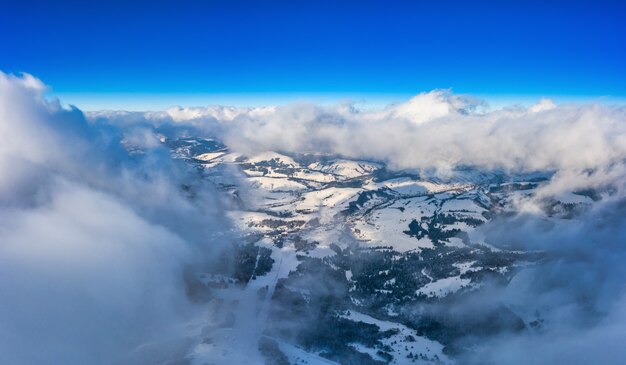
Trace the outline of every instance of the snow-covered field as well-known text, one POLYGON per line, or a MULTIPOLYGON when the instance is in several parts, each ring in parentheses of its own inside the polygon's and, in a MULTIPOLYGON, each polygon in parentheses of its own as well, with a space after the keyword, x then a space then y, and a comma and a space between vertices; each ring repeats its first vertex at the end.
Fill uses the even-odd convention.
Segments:
MULTIPOLYGON (((502 251, 487 243, 480 226, 497 214, 515 210, 533 196, 538 185, 529 183, 492 183, 489 174, 465 170, 445 179, 434 176, 419 177, 415 174, 398 174, 384 172, 385 167, 382 163, 334 158, 310 162, 310 157, 303 159, 274 152, 265 152, 247 156, 223 149, 190 156, 193 161, 204 169, 205 177, 228 190, 235 200, 228 214, 237 234, 254 238, 256 246, 271 250, 272 268, 268 273, 256 276, 242 287, 231 283, 225 287, 214 290, 215 297, 207 310, 207 317, 190 326, 190 333, 194 333, 197 343, 188 358, 192 364, 260 364, 264 361, 258 347, 260 338, 269 338, 276 343, 280 353, 292 364, 335 364, 317 351, 307 350, 291 340, 271 337, 265 332, 275 289, 280 280, 290 277, 302 263, 302 257, 323 259, 337 255, 337 248, 355 247, 392 250, 398 258, 405 254, 439 250, 443 247, 460 250, 475 247, 497 253, 502 251), (228 181, 220 177, 225 168, 234 169, 240 173, 228 181), (232 323, 222 324, 225 317, 232 323)), ((382 331, 393 330, 393 334, 380 341, 393 357, 389 364, 453 364, 453 360, 443 353, 443 344, 418 334, 416 330, 390 320, 399 314, 387 306, 381 320, 352 309, 341 314, 343 319, 375 325, 382 331)), ((470 274, 484 269, 472 260, 453 262, 453 270, 446 275, 436 275, 427 267, 421 270, 423 280, 418 288, 411 291, 418 299, 437 300, 466 289, 474 290, 480 286, 470 274)), ((572 193, 546 198, 552 210, 545 212, 547 219, 557 220, 581 206, 590 205, 591 197, 572 193)), ((357 341, 345 344, 375 361, 388 361, 378 348, 371 348, 357 341)), ((376 295, 393 295, 395 287, 402 284, 395 276, 386 278, 376 295)), ((355 278, 352 269, 340 272, 351 286, 355 278)), ((491 272, 506 274, 509 267, 490 267, 491 272)), ((350 297, 357 309, 362 305, 359 299, 350 297)), ((178 148, 174 156, 184 156, 185 150, 178 148)), ((382 270, 378 275, 386 275, 390 270, 382 270)))
MULTIPOLYGON (((354 311, 350 311, 342 317, 358 322, 362 322, 375 325, 382 331, 395 330, 395 334, 383 340, 383 344, 388 346, 393 349, 394 358, 390 363, 399 365, 410 364, 450 364, 454 363, 443 353, 443 346, 439 343, 418 335, 417 332, 401 324, 392 322, 379 320, 367 315, 354 311)), ((373 358, 382 361, 386 360, 377 354, 377 349, 370 348, 355 342, 352 346, 360 352, 367 353, 373 358)))

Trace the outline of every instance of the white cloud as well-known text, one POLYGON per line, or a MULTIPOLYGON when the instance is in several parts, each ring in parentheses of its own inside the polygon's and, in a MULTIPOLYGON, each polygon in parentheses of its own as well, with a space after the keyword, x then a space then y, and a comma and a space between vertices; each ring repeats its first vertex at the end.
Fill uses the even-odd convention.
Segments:
MULTIPOLYGON (((621 107, 597 104, 567 105, 557 106, 549 100, 545 99, 527 109, 518 106, 487 112, 482 102, 441 91, 434 91, 418 95, 405 103, 394 105, 382 110, 360 111, 348 105, 325 107, 303 103, 280 107, 256 109, 229 109, 227 114, 222 107, 177 109, 174 118, 171 110, 165 113, 132 114, 146 123, 164 124, 173 118, 180 129, 184 126, 195 129, 193 133, 216 136, 237 152, 250 153, 271 150, 291 153, 318 152, 338 154, 348 157, 380 160, 388 163, 392 168, 450 171, 456 166, 473 166, 485 169, 502 169, 508 171, 558 171, 559 183, 570 188, 616 184, 621 190, 623 183, 624 162, 626 158, 626 110, 621 107), (565 182, 567 176, 572 178, 565 182)), ((123 115, 112 119, 106 114, 93 114, 118 124, 127 119, 123 115)))
POLYGON ((529 112, 534 113, 550 110, 554 109, 557 107, 555 103, 552 100, 543 98, 545 99, 542 99, 537 103, 529 107, 529 112))
POLYGON ((467 104, 465 100, 448 92, 442 91, 435 91, 427 93, 422 93, 412 98, 406 102, 389 109, 387 117, 405 119, 413 123, 420 124, 442 117, 457 113, 464 108, 467 104))
MULTIPOLYGON (((291 153, 318 152, 385 161, 393 168, 435 170, 440 174, 453 172, 455 167, 471 166, 483 169, 501 169, 508 172, 546 171, 553 173, 550 182, 539 189, 532 200, 520 200, 519 214, 511 218, 490 222, 483 227, 488 242, 496 244, 516 244, 522 248, 543 251, 547 256, 540 264, 519 274, 506 290, 496 290, 491 297, 479 299, 492 303, 501 299, 518 313, 538 311, 546 322, 543 331, 507 336, 500 334, 488 339, 461 361, 465 363, 549 364, 558 363, 582 364, 591 362, 610 363, 625 356, 616 337, 623 336, 626 319, 624 315, 625 275, 623 262, 626 258, 624 215, 626 179, 626 108, 597 104, 581 104, 557 105, 545 99, 528 108, 516 106, 489 112, 482 109, 480 103, 439 91, 417 95, 407 103, 391 106, 383 110, 359 111, 349 105, 323 107, 306 103, 274 108, 263 113, 241 110, 233 117, 222 118, 215 112, 207 112, 212 118, 177 119, 177 125, 192 128, 195 133, 217 136, 236 152, 251 153, 270 150, 291 153), (537 209, 541 199, 582 188, 594 188, 612 192, 577 219, 552 226, 537 209)), ((145 116, 149 124, 154 116, 145 116)))
MULTIPOLYGON (((513 284, 520 296, 500 292, 511 302, 530 306, 528 300, 571 310, 548 318, 584 328, 581 338, 589 347, 580 346, 580 341, 567 339, 573 327, 555 325, 556 347, 538 345, 537 362, 550 363, 549 359, 572 360, 557 354, 580 353, 579 348, 598 349, 606 339, 624 332, 604 320, 589 328, 572 321, 581 309, 571 306, 580 295, 589 295, 590 309, 622 324, 624 239, 623 204, 626 175, 626 109, 607 105, 557 105, 546 99, 529 108, 514 107, 488 112, 480 102, 442 91, 420 94, 409 101, 380 110, 360 111, 350 105, 326 107, 304 103, 269 108, 175 108, 162 112, 133 113, 120 111, 89 114, 89 122, 78 109, 65 109, 57 102, 44 100, 45 85, 30 75, 18 77, 0 73, 0 289, 4 295, 0 307, 0 363, 82 364, 87 363, 119 364, 150 363, 176 353, 185 343, 179 327, 195 310, 185 299, 181 270, 211 255, 215 234, 228 229, 220 202, 207 186, 169 158, 153 131, 155 126, 165 133, 218 137, 236 152, 280 151, 290 153, 319 152, 388 162, 391 167, 451 173, 455 167, 464 166, 512 171, 554 171, 551 181, 538 192, 541 197, 587 187, 610 187, 614 196, 598 204, 585 217, 584 225, 576 222, 540 231, 530 208, 512 221, 499 221, 485 227, 488 237, 494 241, 527 238, 532 248, 545 250, 555 258, 513 284), (145 150, 140 159, 127 155, 119 139, 145 150), (192 202, 179 188, 182 183, 192 186, 197 194, 192 202), (594 278, 599 285, 574 278, 582 272, 594 278), (545 284, 529 288, 523 285, 540 280, 545 284)), ((496 344, 507 351, 496 353, 487 348, 478 353, 498 363, 518 357, 535 339, 515 337, 496 344)), ((522 355, 523 363, 534 361, 522 355)))
POLYGON ((174 163, 149 130, 133 127, 128 130, 127 137, 147 148, 141 157, 130 157, 120 144, 121 132, 111 126, 88 123, 79 110, 62 108, 58 102, 45 100, 43 83, 29 75, 18 77, 0 73, 0 264, 0 324, 0 364, 123 364, 154 363, 178 354, 186 341, 181 325, 197 310, 186 298, 182 271, 189 266, 206 262, 220 247, 214 237, 217 226, 228 227, 218 214, 220 203, 212 194, 210 187, 202 187, 192 202, 181 188, 183 182, 194 188, 200 183, 184 168, 174 163))

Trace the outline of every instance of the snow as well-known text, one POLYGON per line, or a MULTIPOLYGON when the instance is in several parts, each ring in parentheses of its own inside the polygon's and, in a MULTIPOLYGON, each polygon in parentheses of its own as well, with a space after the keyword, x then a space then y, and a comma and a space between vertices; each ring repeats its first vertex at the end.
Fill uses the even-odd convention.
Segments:
POLYGON ((452 199, 445 201, 442 205, 441 210, 451 212, 482 212, 486 210, 484 208, 476 204, 473 200, 467 199, 452 199))
POLYGON ((227 215, 231 220, 234 226, 241 232, 273 232, 277 229, 280 228, 286 231, 291 231, 301 227, 306 224, 306 220, 299 216, 291 217, 278 217, 262 212, 240 211, 230 211, 227 215), (287 228, 290 225, 295 228, 287 228))
POLYGON ((249 177, 248 179, 253 187, 256 187, 270 191, 274 191, 278 192, 285 191, 295 191, 306 190, 307 186, 298 182, 289 179, 283 178, 259 177, 249 177))
MULTIPOLYGON (((244 289, 231 285, 225 289, 215 290, 217 298, 235 307, 236 322, 233 328, 222 328, 212 332, 212 341, 202 342, 203 336, 198 335, 199 341, 190 358, 191 364, 257 364, 263 361, 258 352, 257 341, 263 334, 276 281, 285 277, 299 265, 296 256, 305 253, 295 251, 292 240, 294 233, 310 242, 317 241, 318 245, 306 253, 311 257, 324 257, 336 254, 330 247, 331 242, 345 248, 356 240, 365 246, 392 246, 398 253, 435 247, 428 237, 418 239, 404 233, 412 221, 428 220, 436 214, 452 215, 458 219, 469 218, 487 221, 482 215, 497 197, 506 207, 533 194, 533 190, 503 191, 487 195, 482 191, 488 187, 476 185, 474 179, 485 179, 483 175, 476 171, 463 172, 446 181, 432 177, 425 181, 408 176, 375 182, 371 175, 383 166, 375 163, 340 159, 301 166, 291 157, 276 152, 264 152, 245 158, 238 154, 219 151, 194 156, 207 168, 219 166, 247 170, 223 185, 236 192, 243 204, 227 214, 233 223, 233 230, 238 233, 253 233, 265 238, 255 244, 271 249, 275 263, 271 272, 250 281, 244 289), (378 194, 356 213, 343 214, 360 192, 382 190, 386 194, 378 194), (267 294, 259 299, 258 290, 265 287, 269 288, 267 294), (279 237, 284 238, 282 248, 275 247, 274 242, 279 237), (271 163, 259 170, 249 165, 271 163), (286 224, 295 221, 303 222, 290 227, 286 224), (283 224, 265 224, 265 220, 283 224)), ((357 312, 351 312, 344 316, 351 320, 374 324, 383 330, 397 329, 399 333, 382 341, 392 348, 393 364, 436 364, 435 356, 445 364, 452 363, 442 352, 443 346, 439 343, 417 335, 413 330, 398 323, 380 320, 357 312), (409 353, 425 355, 419 359, 408 358, 409 353), (414 337, 416 341, 407 341, 409 335, 414 337)), ((439 298, 476 284, 460 276, 477 269, 472 261, 454 264, 460 271, 459 275, 436 280, 429 276, 428 269, 421 272, 431 280, 415 293, 439 298)), ((292 363, 313 365, 334 363, 299 347, 276 339, 281 349, 292 363)), ((471 242, 486 245, 483 232, 463 222, 457 222, 440 227, 444 232, 456 228, 468 233, 471 242)), ((590 198, 567 192, 554 198, 564 203, 591 203, 590 198)), ((381 361, 378 350, 359 343, 350 343, 353 348, 381 361)), ((211 320, 203 318, 193 328, 198 332, 212 325, 211 320)), ((396 278, 387 277, 384 286, 378 290, 384 292, 395 285, 396 278)), ((460 238, 453 237, 447 246, 466 247, 460 238)), ((397 315, 393 307, 385 308, 389 316, 397 315)), ((219 173, 218 168, 205 172, 205 176, 219 173)), ((352 278, 352 271, 348 270, 344 275, 349 282, 352 278)), ((204 280, 220 280, 220 278, 206 276, 204 280)), ((356 298, 350 298, 356 306, 361 304, 356 298)), ((507 268, 496 268, 503 273, 507 268)), ((221 311, 222 319, 228 314, 221 311)))
POLYGON ((469 261, 471 262, 456 263, 452 265, 456 267, 460 270, 460 273, 461 275, 467 272, 474 271, 476 271, 476 269, 471 267, 475 261, 469 261))
POLYGON ((274 152, 268 151, 266 152, 260 153, 252 156, 247 159, 247 162, 250 163, 268 162, 270 161, 277 160, 280 164, 291 167, 297 167, 300 165, 294 160, 288 156, 274 152))
POLYGON ((555 199, 563 203, 568 204, 589 204, 593 203, 593 201, 590 197, 581 195, 575 194, 571 192, 565 192, 555 196, 555 199))
POLYGON ((194 159, 207 162, 223 156, 227 153, 224 152, 208 152, 210 153, 206 153, 194 156, 194 159))
MULTIPOLYGON (((278 280, 285 277, 297 267, 298 263, 295 251, 290 247, 279 249, 266 240, 262 240, 256 244, 272 249, 272 257, 275 263, 269 273, 250 281, 243 290, 233 285, 223 289, 214 291, 218 298, 211 302, 207 310, 208 314, 194 327, 202 336, 195 335, 202 339, 188 356, 191 364, 196 365, 213 364, 218 365, 241 364, 265 364, 258 350, 258 340, 263 336, 268 318, 272 297, 278 280), (233 328, 223 328, 211 319, 223 319, 229 313, 233 313, 235 317, 233 328), (259 299, 259 291, 263 288, 268 288, 263 298, 259 299)), ((304 358, 317 359, 315 355, 301 351, 299 355, 304 358)), ((312 362, 308 364, 332 364, 332 362, 312 362)))
MULTIPOLYGON (((431 364, 436 363, 435 356, 439 359, 441 364, 452 364, 452 362, 443 352, 443 345, 437 342, 417 334, 417 332, 401 324, 388 321, 379 320, 368 315, 354 311, 350 311, 343 315, 344 318, 357 322, 361 322, 376 325, 382 331, 397 330, 397 334, 391 336, 382 340, 383 344, 391 347, 394 359, 389 363, 398 365, 409 364, 431 364), (430 360, 418 360, 414 363, 412 358, 408 358, 409 353, 418 354, 423 354, 430 360), (415 341, 409 341, 406 336, 412 336, 415 341)), ((369 354, 375 359, 379 359, 375 349, 369 348, 362 344, 353 343, 352 346, 358 351, 369 354)))
POLYGON ((363 187, 370 190, 374 190, 382 188, 387 188, 392 190, 403 196, 409 197, 410 196, 416 196, 439 193, 447 191, 458 191, 470 188, 472 187, 467 184, 448 184, 431 182, 429 181, 417 180, 407 177, 403 177, 399 178, 391 179, 376 183, 372 182, 363 187))
POLYGON ((396 251, 403 252, 423 248, 430 248, 434 247, 432 243, 429 239, 425 238, 419 240, 404 233, 409 229, 409 225, 413 219, 419 220, 424 216, 430 216, 435 213, 436 206, 428 201, 426 196, 417 198, 404 199, 398 200, 387 206, 373 210, 361 219, 355 220, 353 230, 354 234, 357 238, 366 242, 370 245, 379 246, 377 245, 392 246, 396 251))
POLYGON ((313 181, 317 182, 324 183, 332 182, 337 180, 335 176, 331 174, 305 169, 300 169, 293 174, 292 177, 298 179, 313 181))
POLYGON ((456 276, 440 279, 425 285, 415 293, 419 295, 422 294, 428 297, 443 297, 449 294, 457 291, 466 286, 470 284, 471 280, 466 278, 461 278, 459 274, 458 276, 456 276))
POLYGON ((324 358, 314 353, 308 352, 301 348, 297 346, 275 339, 279 345, 280 350, 286 355, 288 359, 290 364, 295 365, 339 365, 334 362, 324 358))
POLYGON ((350 179, 364 176, 372 174, 377 169, 381 168, 381 165, 374 163, 361 161, 341 160, 336 160, 329 163, 323 163, 317 162, 313 163, 308 166, 311 170, 315 170, 336 175, 346 179, 350 179))
POLYGON ((333 221, 336 214, 347 208, 348 202, 358 194, 361 190, 356 188, 338 188, 332 187, 325 189, 307 192, 302 195, 301 200, 295 205, 295 210, 298 211, 313 213, 317 213, 320 223, 324 224, 333 221))

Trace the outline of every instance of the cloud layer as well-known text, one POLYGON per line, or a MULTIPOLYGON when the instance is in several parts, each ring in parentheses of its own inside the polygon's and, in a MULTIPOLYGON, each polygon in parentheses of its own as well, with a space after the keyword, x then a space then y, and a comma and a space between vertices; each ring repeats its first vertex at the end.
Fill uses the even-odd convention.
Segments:
POLYGON ((180 132, 219 137, 234 151, 250 154, 268 150, 289 153, 329 153, 353 158, 380 160, 397 169, 413 169, 442 178, 454 178, 458 167, 475 167, 482 171, 527 172, 547 172, 551 179, 531 198, 518 201, 516 215, 491 222, 482 228, 489 242, 527 250, 540 250, 546 254, 545 260, 517 276, 505 290, 495 289, 490 299, 503 302, 528 321, 538 319, 542 321, 541 329, 519 335, 490 338, 460 361, 468 363, 485 364, 611 363, 626 356, 616 338, 623 338, 626 325, 626 274, 622 264, 626 258, 625 192, 626 174, 626 111, 625 107, 597 104, 556 105, 548 99, 526 108, 517 105, 491 112, 484 103, 444 91, 434 91, 416 96, 407 102, 379 110, 357 110, 349 104, 327 107, 304 103, 280 107, 250 109, 217 107, 201 108, 173 108, 164 112, 114 115, 95 112, 93 119, 103 118, 115 124, 124 124, 135 118, 135 122, 156 126, 168 125, 180 132), (576 219, 553 225, 540 213, 543 202, 552 196, 583 189, 592 189, 603 198, 576 219))
POLYGON ((44 100, 42 83, 29 75, 18 77, 0 73, 0 243, 0 290, 3 294, 0 309, 0 362, 10 364, 121 364, 154 363, 178 355, 185 344, 184 324, 196 310, 186 299, 182 272, 190 266, 206 263, 206 259, 219 249, 220 242, 215 236, 215 226, 224 224, 217 214, 220 202, 212 195, 210 187, 199 188, 200 193, 191 201, 180 185, 194 186, 201 183, 190 172, 170 160, 168 152, 153 144, 139 156, 130 156, 120 143, 121 132, 114 127, 90 125, 79 110, 62 108, 58 102, 44 100))
POLYGON ((0 363, 117 364, 154 363, 178 357, 186 348, 185 324, 199 310, 185 298, 182 272, 191 266, 208 265, 226 239, 229 228, 221 199, 190 170, 172 160, 159 141, 158 134, 217 137, 235 152, 246 154, 265 151, 324 153, 387 162, 392 169, 413 169, 442 178, 454 178, 457 168, 466 167, 511 172, 547 171, 552 178, 533 199, 518 201, 517 214, 482 227, 489 242, 542 251, 548 255, 544 262, 516 277, 507 289, 493 295, 529 318, 540 312, 546 332, 491 339, 466 359, 467 363, 585 363, 593 351, 605 362, 626 356, 614 339, 623 337, 626 326, 626 282, 623 262, 626 258, 625 194, 626 170, 626 108, 597 104, 557 106, 546 99, 528 108, 516 106, 490 112, 482 102, 445 91, 425 92, 404 103, 377 110, 358 110, 349 104, 327 107, 304 103, 280 107, 252 108, 173 108, 162 112, 132 113, 124 111, 84 113, 44 98, 45 85, 31 75, 16 76, 0 73, 0 289, 0 363), (548 225, 537 212, 542 199, 568 191, 592 188, 603 198, 576 220, 548 225), (142 153, 128 153, 128 146, 141 149, 142 153))
POLYGON ((348 105, 325 107, 309 104, 296 104, 287 106, 249 109, 217 107, 201 108, 173 108, 164 112, 138 113, 94 113, 93 118, 104 118, 115 123, 143 122, 155 125, 171 124, 181 129, 193 129, 195 133, 220 137, 234 150, 245 154, 269 150, 296 153, 308 152, 337 154, 349 157, 386 161, 392 168, 434 170, 443 176, 457 166, 473 166, 485 169, 502 169, 506 171, 558 171, 553 187, 572 189, 613 183, 622 186, 626 153, 626 110, 622 107, 597 104, 556 106, 550 100, 543 100, 528 108, 516 106, 488 112, 484 103, 444 91, 434 91, 416 96, 407 102, 379 110, 360 111, 348 105))

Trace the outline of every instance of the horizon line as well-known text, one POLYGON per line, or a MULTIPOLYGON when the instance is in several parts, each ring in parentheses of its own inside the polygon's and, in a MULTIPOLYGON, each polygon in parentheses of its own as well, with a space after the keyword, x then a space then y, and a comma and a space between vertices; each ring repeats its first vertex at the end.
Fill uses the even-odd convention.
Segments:
POLYGON ((514 105, 529 106, 539 102, 543 99, 549 99, 558 104, 581 103, 626 104, 626 96, 602 95, 567 95, 545 94, 493 94, 467 93, 456 92, 452 89, 436 89, 412 93, 362 93, 274 92, 209 93, 162 93, 128 92, 98 93, 91 92, 81 93, 71 93, 50 91, 45 94, 49 97, 56 98, 64 105, 73 105, 81 110, 89 112, 94 111, 111 110, 141 112, 146 111, 161 111, 176 107, 190 108, 197 107, 223 106, 234 107, 254 107, 282 106, 302 102, 306 102, 323 105, 333 105, 348 103, 367 109, 378 109, 405 102, 417 95, 437 90, 449 90, 452 94, 471 97, 487 103, 489 109, 495 110, 514 105))

